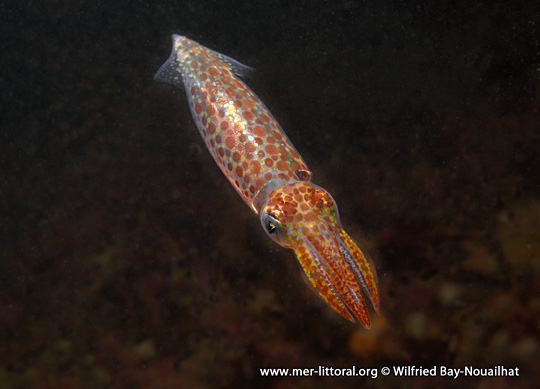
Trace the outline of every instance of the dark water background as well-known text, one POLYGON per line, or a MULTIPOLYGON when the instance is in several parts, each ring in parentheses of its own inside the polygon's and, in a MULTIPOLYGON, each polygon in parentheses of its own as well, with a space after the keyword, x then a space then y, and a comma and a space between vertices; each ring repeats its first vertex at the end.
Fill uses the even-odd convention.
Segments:
POLYGON ((0 7, 0 387, 5 388, 173 388, 258 387, 262 388, 437 387, 523 388, 539 386, 540 346, 540 7, 537 2, 299 1, 175 1, 158 3, 138 1, 3 1, 0 7), (324 305, 303 281, 293 253, 273 244, 215 165, 194 128, 183 93, 152 81, 153 74, 170 54, 172 32, 186 36, 258 69, 249 84, 275 115, 312 170, 316 182, 335 196, 347 231, 368 248, 377 265, 383 310, 370 331, 349 323, 324 305), (259 367, 310 368, 331 367, 436 366, 519 367, 520 377, 482 378, 414 377, 341 377, 261 378, 259 367))

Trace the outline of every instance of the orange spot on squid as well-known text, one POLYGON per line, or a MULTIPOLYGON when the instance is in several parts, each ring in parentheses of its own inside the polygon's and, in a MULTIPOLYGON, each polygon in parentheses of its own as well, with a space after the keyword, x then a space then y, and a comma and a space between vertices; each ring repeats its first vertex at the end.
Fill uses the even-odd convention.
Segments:
POLYGON ((250 170, 252 174, 256 174, 259 173, 261 166, 259 162, 257 161, 251 161, 250 164, 250 170))
POLYGON ((263 128, 264 127, 259 126, 255 126, 254 130, 253 128, 253 133, 256 135, 260 137, 264 137, 266 134, 266 133, 263 128))
POLYGON ((265 164, 267 167, 271 167, 273 164, 273 160, 269 158, 266 158, 265 160, 265 164))
POLYGON ((223 120, 220 124, 220 127, 222 131, 226 131, 228 127, 228 122, 224 121, 223 120))
POLYGON ((309 212, 308 211, 305 215, 305 221, 308 223, 315 221, 317 218, 317 217, 313 211, 309 212))
POLYGON ((280 170, 284 171, 288 169, 288 167, 287 163, 281 160, 279 160, 276 164, 277 168, 280 170))
POLYGON ((243 175, 243 171, 242 167, 238 166, 236 169, 236 174, 240 177, 244 176, 243 175))
POLYGON ((242 123, 238 123, 238 122, 234 124, 234 130, 238 132, 242 132, 244 131, 244 127, 242 123))
POLYGON ((252 152, 256 150, 256 146, 251 142, 248 142, 245 146, 245 147, 248 152, 252 152))
POLYGON ((233 159, 235 162, 239 162, 241 158, 241 156, 238 152, 234 152, 233 155, 233 159))
POLYGON ((246 111, 242 113, 243 118, 246 120, 253 120, 254 116, 250 111, 246 111))
POLYGON ((270 154, 277 154, 277 149, 274 145, 270 144, 265 147, 266 152, 270 154))
POLYGON ((227 137, 225 142, 228 148, 229 147, 230 149, 234 148, 235 145, 235 141, 233 137, 227 137))

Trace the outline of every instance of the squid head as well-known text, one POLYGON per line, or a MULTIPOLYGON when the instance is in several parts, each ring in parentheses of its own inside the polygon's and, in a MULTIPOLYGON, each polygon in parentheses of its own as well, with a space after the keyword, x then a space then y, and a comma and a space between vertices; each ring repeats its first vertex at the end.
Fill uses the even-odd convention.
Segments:
POLYGON ((312 285, 320 296, 335 310, 350 321, 359 321, 365 328, 370 328, 371 324, 364 296, 368 299, 377 313, 379 308, 379 301, 376 280, 368 260, 356 244, 342 228, 336 204, 331 195, 323 189, 307 181, 296 181, 291 184, 283 185, 272 191, 260 212, 261 223, 268 235, 280 245, 294 250, 299 262, 312 285))

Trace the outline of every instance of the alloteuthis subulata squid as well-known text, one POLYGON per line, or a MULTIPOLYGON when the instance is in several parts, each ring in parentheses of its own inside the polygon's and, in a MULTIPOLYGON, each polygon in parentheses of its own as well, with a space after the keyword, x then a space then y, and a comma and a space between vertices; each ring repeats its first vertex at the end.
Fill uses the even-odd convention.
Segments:
POLYGON ((185 90, 192 115, 209 151, 222 171, 245 202, 260 218, 261 224, 268 235, 281 246, 293 249, 310 282, 321 297, 335 310, 350 321, 358 321, 368 329, 371 323, 364 296, 370 301, 374 309, 378 312, 379 302, 375 272, 362 252, 342 228, 335 202, 331 195, 322 188, 309 182, 312 174, 280 126, 259 98, 235 75, 245 76, 253 70, 231 58, 211 50, 183 36, 173 35, 173 49, 169 58, 160 68, 154 78, 159 81, 177 86, 185 90))

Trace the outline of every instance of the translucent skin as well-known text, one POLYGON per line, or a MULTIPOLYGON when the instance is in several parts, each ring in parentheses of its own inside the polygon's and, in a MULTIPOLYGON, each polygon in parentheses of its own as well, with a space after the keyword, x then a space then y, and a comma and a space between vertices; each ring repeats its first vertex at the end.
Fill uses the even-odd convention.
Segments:
POLYGON ((325 190, 309 182, 311 174, 307 166, 270 112, 254 93, 233 74, 246 75, 253 70, 229 57, 213 51, 185 37, 173 35, 173 49, 171 55, 155 75, 155 79, 180 87, 185 90, 193 118, 213 158, 241 197, 255 213, 259 214, 263 226, 270 237, 281 245, 294 250, 301 265, 316 291, 334 309, 347 319, 353 321, 357 320, 366 327, 370 328, 370 320, 362 292, 366 295, 377 312, 379 307, 376 279, 368 261, 354 242, 342 229, 334 200, 325 190))
POLYGON ((243 82, 233 75, 233 71, 239 74, 248 74, 252 69, 232 59, 208 49, 184 37, 173 35, 173 50, 171 56, 158 71, 155 78, 185 89, 191 112, 198 129, 215 161, 240 195, 256 214, 262 205, 256 201, 255 196, 268 182, 279 180, 287 183, 297 180, 309 179, 310 175, 308 168, 277 122, 262 102, 243 82))

